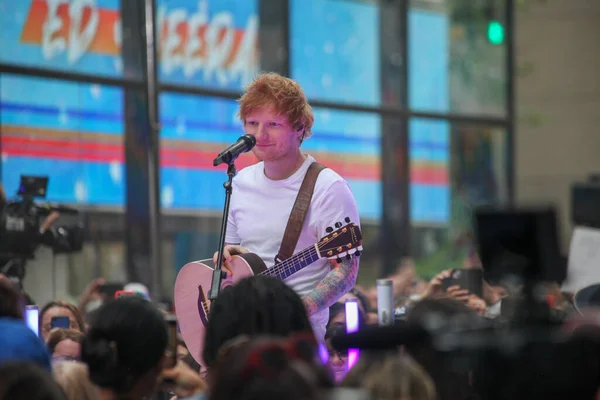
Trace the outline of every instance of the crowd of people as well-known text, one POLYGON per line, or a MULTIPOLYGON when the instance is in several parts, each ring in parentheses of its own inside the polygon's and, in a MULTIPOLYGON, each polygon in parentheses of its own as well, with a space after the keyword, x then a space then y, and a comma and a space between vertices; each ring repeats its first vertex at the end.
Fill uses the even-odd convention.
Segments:
MULTIPOLYGON (((114 299, 106 296, 89 308, 90 299, 98 297, 102 281, 93 281, 82 294, 79 302, 84 308, 63 301, 53 301, 40 308, 38 335, 24 321, 24 311, 29 299, 9 278, 0 277, 0 399, 177 399, 298 399, 359 398, 383 400, 411 400, 499 398, 569 398, 596 399, 600 385, 599 324, 597 314, 575 311, 568 298, 548 284, 545 298, 549 310, 560 311, 554 322, 563 334, 560 339, 532 341, 532 346, 524 345, 512 359, 480 347, 477 358, 441 349, 435 338, 403 342, 385 349, 361 351, 358 361, 349 369, 348 350, 335 348, 332 339, 345 333, 345 302, 351 298, 357 300, 361 330, 377 324, 376 288, 355 287, 331 307, 324 343, 317 341, 302 298, 283 281, 264 276, 253 276, 224 289, 212 305, 203 353, 206 369, 200 368, 179 337, 175 365, 168 365, 168 332, 166 320, 173 310, 162 310, 143 292, 114 299), (53 328, 51 320, 68 318, 68 328, 53 328)), ((420 280, 412 264, 407 259, 390 278, 394 283, 394 296, 397 309, 396 325, 422 324, 434 314, 453 319, 454 331, 469 337, 455 325, 473 326, 473 320, 490 321, 512 318, 495 310, 497 305, 521 296, 520 289, 484 283, 484 297, 479 298, 461 288, 445 287, 441 282, 449 271, 444 271, 428 282, 420 280)))

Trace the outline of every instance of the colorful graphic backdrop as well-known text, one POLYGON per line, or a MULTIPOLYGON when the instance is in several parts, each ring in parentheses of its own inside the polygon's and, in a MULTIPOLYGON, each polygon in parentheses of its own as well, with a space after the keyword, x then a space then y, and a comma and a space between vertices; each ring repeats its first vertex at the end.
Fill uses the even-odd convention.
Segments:
MULTIPOLYGON (((118 88, 14 76, 0 75, 0 128, 2 132, 2 181, 9 193, 16 189, 20 174, 48 174, 51 178, 48 198, 56 201, 104 205, 122 205, 124 201, 123 134, 123 92, 118 88)), ((119 0, 21 0, 0 2, 0 62, 110 76, 122 76, 119 0)), ((256 0, 158 0, 158 22, 160 34, 160 79, 168 82, 239 91, 258 70, 257 43, 258 9, 256 0)), ((292 73, 303 84, 311 98, 372 104, 380 104, 378 35, 379 23, 377 5, 343 1, 326 2, 333 8, 325 8, 322 0, 294 1, 292 5, 292 73), (352 35, 359 28, 362 34, 352 35)), ((236 116, 236 102, 215 98, 164 93, 160 98, 162 131, 161 170, 162 201, 165 207, 221 211, 225 173, 211 166, 213 156, 243 133, 236 116)), ((379 218, 381 214, 380 151, 380 119, 376 114, 316 109, 315 135, 302 146, 349 180, 364 218, 379 218)), ((411 219, 415 222, 445 223, 448 219, 450 207, 448 174, 449 146, 449 127, 443 122, 416 119, 410 122, 411 185, 411 219)), ((448 21, 446 16, 422 10, 410 10, 410 70, 411 106, 447 112, 448 21)), ((240 167, 256 161, 249 155, 239 160, 240 167)))
POLYGON ((0 4, 0 62, 52 69, 66 70, 96 75, 121 76, 123 66, 120 52, 121 42, 121 34, 119 8, 119 0, 17 0, 2 0, 0 4))
POLYGON ((47 196, 49 200, 68 203, 80 203, 102 205, 120 205, 124 204, 123 135, 123 93, 121 89, 97 85, 72 83, 2 74, 0 78, 0 119, 2 162, 2 183, 9 196, 15 195, 21 174, 30 175, 47 175, 50 179, 47 196))
MULTIPOLYGON (((450 153, 450 125, 445 121, 414 118, 409 123, 409 148, 411 173, 410 200, 411 210, 410 214, 412 223, 443 225, 449 221, 451 208, 449 175, 450 153)), ((448 89, 449 37, 449 23, 446 15, 425 10, 411 9, 408 16, 409 27, 409 106, 415 109, 442 112, 448 112, 450 104, 448 89)))
POLYGON ((375 106, 381 104, 379 29, 379 9, 376 3, 341 0, 292 0, 290 4, 291 76, 303 86, 309 98, 338 102, 366 104, 375 106))

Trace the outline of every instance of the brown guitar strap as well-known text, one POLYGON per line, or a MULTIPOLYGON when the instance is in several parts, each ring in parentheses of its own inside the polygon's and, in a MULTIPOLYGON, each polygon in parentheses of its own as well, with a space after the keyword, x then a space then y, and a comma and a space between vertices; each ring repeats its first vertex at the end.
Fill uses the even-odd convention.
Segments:
POLYGON ((316 181, 321 171, 327 167, 317 162, 313 162, 309 167, 302 183, 290 215, 284 234, 279 251, 275 259, 276 263, 286 260, 292 256, 298 241, 311 201, 316 181))

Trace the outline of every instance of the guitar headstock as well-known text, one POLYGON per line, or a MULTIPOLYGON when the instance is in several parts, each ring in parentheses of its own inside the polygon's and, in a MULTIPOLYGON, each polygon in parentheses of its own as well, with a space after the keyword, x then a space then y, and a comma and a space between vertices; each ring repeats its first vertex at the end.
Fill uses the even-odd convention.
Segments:
POLYGON ((322 238, 316 245, 320 258, 337 259, 338 262, 341 262, 343 257, 349 259, 355 256, 360 256, 362 249, 362 234, 359 227, 348 218, 345 219, 347 224, 343 226, 341 222, 337 222, 334 226, 338 229, 334 231, 331 227, 327 228, 328 235, 322 238))

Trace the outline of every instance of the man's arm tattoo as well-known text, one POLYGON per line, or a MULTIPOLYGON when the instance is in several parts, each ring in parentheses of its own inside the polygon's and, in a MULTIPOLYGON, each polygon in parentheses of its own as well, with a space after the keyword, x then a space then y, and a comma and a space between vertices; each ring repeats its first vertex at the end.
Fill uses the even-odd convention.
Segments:
POLYGON ((343 261, 332 269, 315 288, 312 292, 307 295, 304 300, 309 316, 332 305, 351 289, 355 286, 359 267, 359 259, 354 257, 349 260, 343 259, 343 261))

